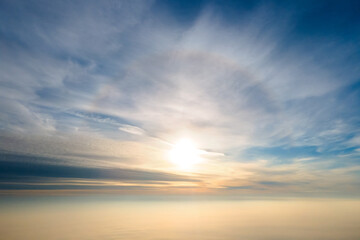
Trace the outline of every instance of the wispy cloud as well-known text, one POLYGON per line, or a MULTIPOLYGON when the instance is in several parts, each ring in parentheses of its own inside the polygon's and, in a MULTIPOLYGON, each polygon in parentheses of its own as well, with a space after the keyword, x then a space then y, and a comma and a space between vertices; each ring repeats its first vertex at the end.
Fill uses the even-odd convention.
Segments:
POLYGON ((145 133, 146 132, 142 129, 138 127, 130 125, 122 124, 119 128, 119 130, 132 134, 137 135, 144 135, 145 133))
MULTIPOLYGON (((179 21, 176 12, 169 14, 155 2, 150 1, 60 2, 45 3, 41 1, 5 1, 0 11, 1 64, 0 69, 0 149, 5 152, 62 158, 82 166, 136 168, 176 172, 168 161, 167 153, 172 144, 184 136, 192 138, 207 160, 196 172, 216 176, 202 179, 204 187, 227 187, 232 189, 253 186, 258 189, 276 187, 309 191, 317 185, 308 184, 302 188, 295 184, 285 184, 289 176, 295 174, 293 182, 303 183, 316 178, 317 171, 324 173, 323 179, 332 176, 325 174, 327 160, 335 168, 354 167, 358 165, 359 135, 359 58, 355 55, 359 48, 355 38, 336 33, 330 35, 324 30, 310 36, 301 26, 317 19, 303 20, 311 10, 296 13, 292 7, 259 4, 236 16, 228 16, 210 4, 202 6, 198 13, 185 22, 179 21), (257 167, 246 168, 251 163, 257 167), (275 174, 288 171, 292 173, 275 174)), ((350 186, 357 177, 356 172, 344 172, 337 176, 350 186)), ((107 169, 101 172, 102 176, 116 174, 107 169)), ((29 164, 35 164, 32 159, 28 159, 29 164)))

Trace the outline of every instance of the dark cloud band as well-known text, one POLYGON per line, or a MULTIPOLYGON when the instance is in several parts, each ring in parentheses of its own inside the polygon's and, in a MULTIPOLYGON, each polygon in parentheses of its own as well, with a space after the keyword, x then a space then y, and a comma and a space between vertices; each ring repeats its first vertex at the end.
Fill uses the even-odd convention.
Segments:
MULTIPOLYGON (((75 166, 60 164, 49 163, 51 160, 56 163, 59 160, 48 158, 22 155, 16 154, 2 153, 0 156, 0 184, 1 182, 0 188, 8 189, 12 186, 18 188, 26 189, 30 187, 19 183, 27 184, 28 183, 46 183, 53 182, 54 179, 80 179, 114 181, 138 181, 140 185, 141 181, 148 182, 152 182, 161 181, 159 182, 176 181, 194 182, 199 181, 186 176, 154 171, 128 169, 124 168, 115 168, 75 166)), ((76 189, 81 188, 81 186, 74 186, 63 187, 65 188, 76 189)), ((42 188, 48 189, 51 186, 43 186, 42 188)), ((53 185, 52 189, 60 187, 53 185)), ((101 186, 96 186, 96 188, 101 188, 101 186)))

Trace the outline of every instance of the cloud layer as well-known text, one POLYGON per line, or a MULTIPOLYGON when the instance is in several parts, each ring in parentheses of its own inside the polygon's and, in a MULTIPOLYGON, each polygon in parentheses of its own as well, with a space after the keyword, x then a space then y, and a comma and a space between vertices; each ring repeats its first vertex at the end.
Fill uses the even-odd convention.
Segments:
POLYGON ((181 13, 166 3, 146 1, 90 1, 82 2, 4 1, 0 11, 1 64, 0 97, 0 148, 2 152, 1 164, 8 167, 0 173, 40 173, 59 174, 61 178, 86 178, 93 181, 95 175, 113 181, 121 181, 123 176, 133 176, 137 181, 158 180, 172 182, 179 173, 168 160, 167 154, 173 143, 183 136, 194 139, 200 149, 208 153, 205 162, 194 171, 196 182, 184 179, 192 187, 197 184, 198 189, 227 189, 237 192, 265 191, 359 193, 359 140, 360 104, 358 41, 359 30, 354 23, 360 20, 348 17, 352 8, 345 5, 337 13, 344 23, 331 22, 325 27, 323 20, 329 19, 336 6, 329 5, 328 14, 315 16, 319 10, 305 3, 292 5, 256 4, 249 6, 233 6, 239 11, 235 13, 214 3, 188 9, 189 15, 183 19, 181 13), (45 169, 37 165, 35 156, 48 158, 49 162, 62 158, 62 163, 45 169), (19 154, 24 157, 20 162, 12 163, 6 154, 19 154), (137 178, 149 174, 155 179, 137 178), (103 170, 114 167, 118 170, 103 170), (350 20, 353 27, 347 27, 350 20))

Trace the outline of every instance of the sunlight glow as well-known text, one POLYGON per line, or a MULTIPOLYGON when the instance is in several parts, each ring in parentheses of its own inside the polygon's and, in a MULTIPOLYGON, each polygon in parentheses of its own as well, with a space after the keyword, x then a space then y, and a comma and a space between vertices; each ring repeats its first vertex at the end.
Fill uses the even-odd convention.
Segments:
POLYGON ((201 151, 199 150, 191 139, 184 138, 180 140, 173 146, 173 147, 170 152, 170 159, 178 168, 183 170, 187 170, 191 169, 194 165, 201 162, 202 160, 200 156, 201 151))

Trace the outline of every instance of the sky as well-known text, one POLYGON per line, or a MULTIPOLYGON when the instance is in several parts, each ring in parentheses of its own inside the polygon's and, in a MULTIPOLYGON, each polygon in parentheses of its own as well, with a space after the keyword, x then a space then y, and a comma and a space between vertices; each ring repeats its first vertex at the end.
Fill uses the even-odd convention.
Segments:
POLYGON ((82 1, 1 0, 0 8, 0 194, 27 193, 61 194, 76 193, 105 193, 150 195, 193 194, 206 194, 224 196, 341 196, 358 197, 360 193, 360 29, 359 2, 345 1, 82 1))

